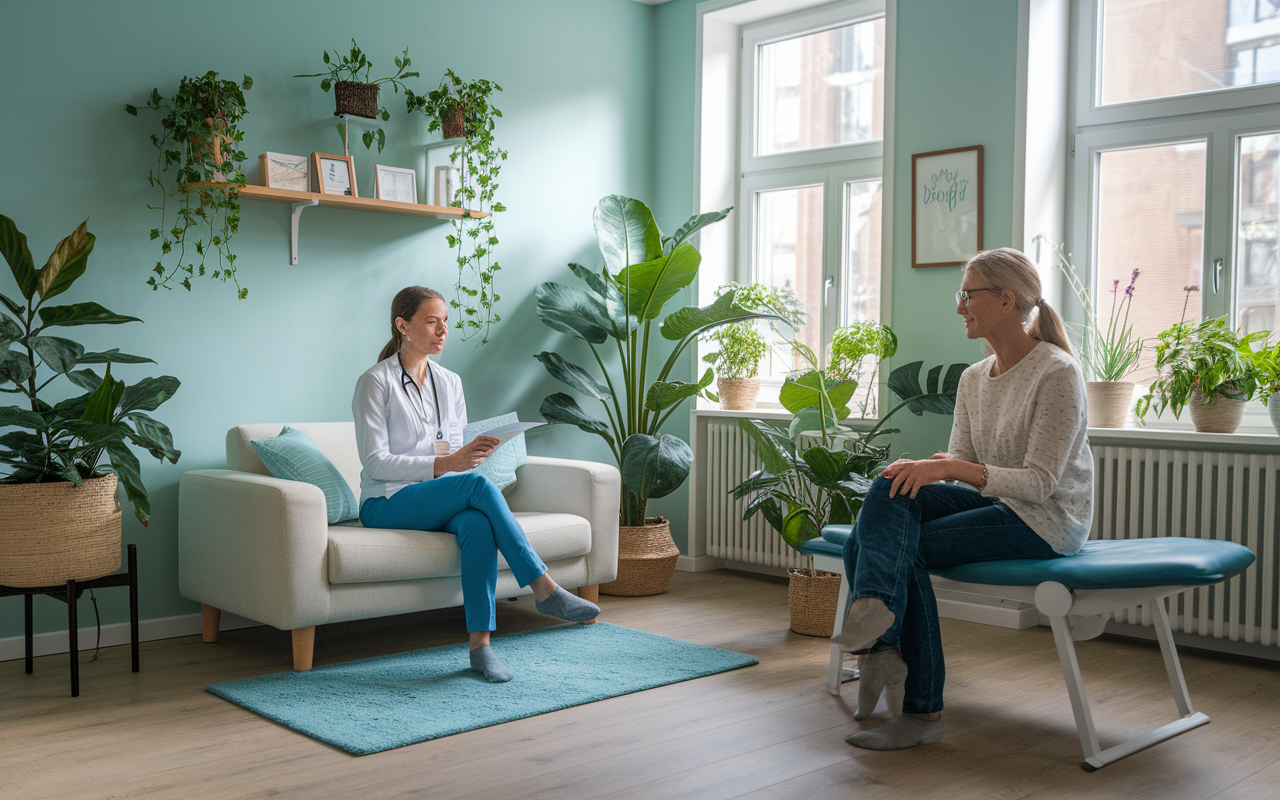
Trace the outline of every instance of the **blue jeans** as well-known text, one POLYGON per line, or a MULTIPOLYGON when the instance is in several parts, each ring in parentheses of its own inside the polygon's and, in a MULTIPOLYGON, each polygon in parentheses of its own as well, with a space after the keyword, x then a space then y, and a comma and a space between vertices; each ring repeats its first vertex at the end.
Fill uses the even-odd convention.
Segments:
POLYGON ((1013 559, 1046 559, 1060 556, 1007 506, 970 488, 941 484, 922 486, 914 500, 903 494, 889 498, 890 480, 877 477, 869 491, 843 552, 847 579, 850 583, 850 600, 873 596, 884 601, 896 619, 872 650, 899 648, 909 671, 905 682, 904 713, 925 714, 942 710, 945 673, 936 602, 927 570, 974 562, 1013 559))
POLYGON ((360 521, 365 527, 409 530, 442 530, 456 535, 462 555, 462 581, 464 604, 468 632, 493 631, 496 627, 495 599, 498 551, 503 555, 520 585, 526 586, 548 570, 529 544, 526 534, 512 514, 501 492, 488 478, 473 472, 448 475, 407 486, 388 498, 368 498, 360 509, 360 521))

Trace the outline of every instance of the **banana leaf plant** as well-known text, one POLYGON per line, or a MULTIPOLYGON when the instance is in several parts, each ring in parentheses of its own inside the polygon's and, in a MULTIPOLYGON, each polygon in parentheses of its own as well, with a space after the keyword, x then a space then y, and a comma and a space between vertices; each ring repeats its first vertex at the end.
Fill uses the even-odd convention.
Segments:
POLYGON ((710 368, 693 384, 671 378, 687 348, 705 331, 729 323, 758 318, 778 319, 773 313, 740 305, 734 291, 725 292, 707 307, 684 307, 663 316, 665 305, 696 278, 701 256, 687 239, 702 228, 725 218, 732 209, 694 215, 671 236, 664 238, 647 207, 638 200, 614 195, 603 198, 594 211, 594 226, 605 264, 598 273, 576 263, 568 266, 585 286, 545 282, 536 289, 536 310, 545 325, 586 342, 604 380, 553 352, 543 352, 535 356, 555 379, 603 404, 605 420, 589 415, 570 394, 561 392, 546 397, 539 411, 548 422, 570 424, 604 439, 618 464, 622 479, 621 526, 644 526, 648 501, 671 493, 686 481, 693 457, 692 449, 681 438, 660 432, 663 425, 685 400, 697 396, 716 399, 708 390, 715 377, 710 368), (655 327, 673 347, 659 367, 657 348, 650 345, 655 327))
MULTIPOLYGON (((856 380, 831 378, 824 369, 813 369, 799 376, 787 378, 781 392, 781 404, 794 415, 785 429, 761 420, 739 419, 739 427, 755 444, 763 465, 732 490, 734 497, 745 500, 743 520, 761 514, 791 548, 799 549, 804 543, 820 535, 823 527, 830 524, 853 524, 872 481, 889 455, 889 444, 875 441, 880 437, 897 433, 900 429, 884 427, 890 418, 903 407, 920 417, 923 413, 954 414, 956 391, 966 364, 952 364, 943 377, 941 364, 931 369, 922 388, 919 375, 923 362, 916 361, 897 368, 889 375, 888 386, 901 400, 869 429, 858 429, 845 422, 851 413, 848 405, 857 388, 856 380)), ((812 362, 813 352, 794 342, 812 362)), ((812 558, 808 559, 808 571, 812 573, 812 558)))
POLYGON ((84 272, 96 239, 84 223, 57 245, 44 267, 36 270, 26 239, 10 218, 0 215, 0 245, 25 304, 0 293, 7 314, 0 314, 0 392, 24 395, 25 406, 0 407, 0 429, 14 429, 0 436, 0 466, 8 468, 0 483, 19 484, 67 481, 79 487, 84 479, 115 473, 138 519, 146 526, 151 506, 140 473, 140 463, 128 445, 137 445, 159 459, 176 463, 180 455, 166 426, 143 412, 152 411, 174 394, 180 385, 175 377, 145 378, 130 386, 111 375, 111 364, 155 363, 151 359, 121 352, 117 349, 88 353, 81 344, 52 334, 56 328, 98 324, 121 324, 140 320, 114 313, 94 302, 51 306, 44 303, 68 290, 84 272), (38 394, 61 375, 84 392, 51 405, 38 394), (87 365, 106 364, 103 377, 87 365), (47 378, 39 374, 42 368, 53 374, 47 378))

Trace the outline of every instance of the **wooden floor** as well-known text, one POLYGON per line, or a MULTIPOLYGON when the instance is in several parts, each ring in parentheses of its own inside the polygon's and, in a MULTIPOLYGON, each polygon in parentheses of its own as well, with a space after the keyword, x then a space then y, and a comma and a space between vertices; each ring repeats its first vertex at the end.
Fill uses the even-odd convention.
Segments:
MULTIPOLYGON (((941 744, 892 753, 862 752, 842 740, 865 725, 852 719, 853 683, 839 699, 825 692, 827 642, 787 632, 786 584, 774 579, 720 571, 700 574, 676 573, 669 593, 653 598, 602 598, 605 618, 617 624, 756 655, 756 666, 358 758, 271 723, 203 691, 207 683, 289 669, 290 635, 264 627, 228 632, 213 646, 192 637, 143 644, 141 674, 130 673, 128 647, 114 647, 81 668, 82 697, 70 699, 65 655, 37 659, 35 676, 24 675, 22 661, 0 662, 0 797, 9 800, 65 798, 427 798, 867 798, 1126 798, 1251 800, 1280 797, 1280 665, 1188 651, 1182 658, 1194 705, 1213 722, 1091 774, 1085 771, 1050 632, 1042 628, 1022 632, 943 620, 948 665, 946 737, 941 744)), ((1155 645, 1105 637, 1077 647, 1103 747, 1174 718, 1175 712, 1155 645)), ((318 629, 316 665, 464 640, 460 608, 318 629)), ((526 599, 498 604, 500 633, 551 624, 526 599)))

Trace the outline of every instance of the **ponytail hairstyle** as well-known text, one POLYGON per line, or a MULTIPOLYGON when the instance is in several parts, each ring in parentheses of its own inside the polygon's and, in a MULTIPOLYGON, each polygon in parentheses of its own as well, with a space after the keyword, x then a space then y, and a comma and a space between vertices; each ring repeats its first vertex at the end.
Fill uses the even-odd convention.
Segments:
POLYGON ((416 314, 423 303, 431 299, 444 300, 443 295, 437 291, 421 286, 411 286, 403 289, 396 294, 391 305, 390 323, 391 331, 391 339, 383 348, 378 358, 378 363, 399 352, 402 344, 403 337, 396 325, 396 319, 411 320, 416 314))
POLYGON ((1008 291, 1012 293, 1025 330, 1032 338, 1055 345, 1072 356, 1076 357, 1068 339, 1065 328, 1059 316, 1041 296, 1041 282, 1034 264, 1020 251, 1010 248, 998 248, 977 253, 965 264, 965 274, 974 271, 986 286, 998 292, 1008 291))

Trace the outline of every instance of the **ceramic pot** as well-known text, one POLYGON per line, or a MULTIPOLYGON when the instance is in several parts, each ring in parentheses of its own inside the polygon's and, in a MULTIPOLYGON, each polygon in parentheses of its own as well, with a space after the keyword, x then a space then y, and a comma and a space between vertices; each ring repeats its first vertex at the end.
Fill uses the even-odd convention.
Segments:
POLYGON ((680 553, 671 536, 669 523, 664 517, 647 517, 645 526, 619 526, 619 550, 617 578, 613 581, 601 584, 599 590, 601 594, 616 596, 650 596, 665 593, 680 553))
POLYGON ((1280 434, 1280 394, 1272 396, 1276 399, 1268 401, 1268 411, 1270 420, 1277 434, 1280 434))
POLYGON ((1096 428, 1123 428, 1128 412, 1132 405, 1136 383, 1127 381, 1094 381, 1086 383, 1088 427, 1096 428))
POLYGON ((717 378, 717 387, 720 400, 720 408, 726 410, 752 410, 756 404, 760 388, 760 382, 756 379, 741 379, 717 378))
POLYGON ((839 574, 816 570, 812 576, 805 570, 789 569, 789 596, 790 630, 803 635, 829 638, 833 635, 841 578, 839 574))
POLYGON ((1219 397, 1214 404, 1205 404, 1203 395, 1197 390, 1193 394, 1188 406, 1196 431, 1212 433, 1234 433, 1242 422, 1246 402, 1219 397))
POLYGON ((60 585, 69 580, 88 581, 115 572, 121 565, 121 509, 117 495, 117 478, 113 473, 103 477, 87 479, 78 487, 66 481, 46 483, 0 485, 0 585, 24 588, 60 585))

